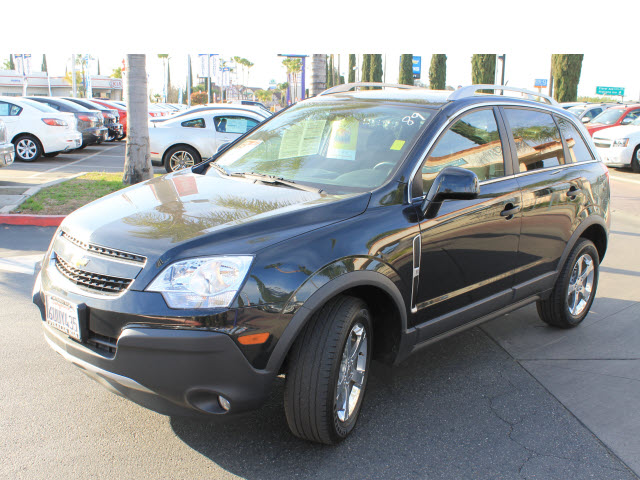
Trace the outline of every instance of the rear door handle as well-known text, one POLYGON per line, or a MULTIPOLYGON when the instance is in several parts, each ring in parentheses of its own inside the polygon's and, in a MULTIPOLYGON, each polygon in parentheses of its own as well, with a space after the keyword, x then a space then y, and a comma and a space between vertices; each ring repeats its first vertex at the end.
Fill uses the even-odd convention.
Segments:
POLYGON ((571 186, 571 187, 567 193, 566 192, 567 197, 574 198, 582 191, 582 189, 574 186, 571 186))
POLYGON ((508 220, 510 219, 521 210, 521 206, 515 206, 511 203, 508 203, 505 207, 505 209, 500 212, 500 215, 504 217, 508 220))

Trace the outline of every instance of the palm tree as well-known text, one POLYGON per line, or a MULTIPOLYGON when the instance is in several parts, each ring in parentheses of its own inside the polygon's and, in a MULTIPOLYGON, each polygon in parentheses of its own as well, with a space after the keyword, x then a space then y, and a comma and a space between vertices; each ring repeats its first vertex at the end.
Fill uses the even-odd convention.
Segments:
POLYGON ((152 178, 153 174, 153 168, 151 164, 148 125, 148 112, 147 91, 146 56, 142 54, 126 54, 126 63, 127 79, 125 92, 125 101, 127 105, 128 132, 127 136, 123 183, 130 185, 152 178))

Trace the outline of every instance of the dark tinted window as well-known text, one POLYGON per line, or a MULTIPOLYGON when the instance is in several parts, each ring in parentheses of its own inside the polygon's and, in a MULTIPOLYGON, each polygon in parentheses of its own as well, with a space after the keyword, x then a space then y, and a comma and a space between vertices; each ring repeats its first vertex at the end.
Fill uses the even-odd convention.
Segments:
POLYGON ((586 113, 584 116, 590 119, 591 119, 598 115, 602 112, 602 109, 600 108, 594 108, 586 113))
POLYGON ((576 163, 577 162, 583 162, 593 160, 592 156, 582 137, 573 125, 568 121, 560 117, 556 117, 557 120, 570 153, 570 162, 576 163))
POLYGON ((551 115, 540 111, 509 108, 505 108, 506 116, 514 138, 519 164, 519 171, 523 172, 565 164, 563 146, 558 129, 551 115))
POLYGON ((250 118, 238 116, 222 116, 214 118, 216 131, 224 133, 243 134, 245 133, 259 123, 259 122, 250 118))
POLYGON ((486 109, 467 114, 450 127, 438 141, 422 169, 423 193, 427 193, 434 179, 443 168, 450 166, 466 168, 476 173, 480 181, 496 178, 504 175, 504 160, 502 146, 494 113, 491 109, 486 109))
POLYGON ((636 110, 634 110, 627 113, 623 119, 623 121, 629 119, 634 120, 640 117, 640 109, 636 110))
POLYGON ((198 119, 194 119, 185 121, 180 124, 184 127, 197 128, 205 128, 205 123, 204 119, 200 118, 198 119))

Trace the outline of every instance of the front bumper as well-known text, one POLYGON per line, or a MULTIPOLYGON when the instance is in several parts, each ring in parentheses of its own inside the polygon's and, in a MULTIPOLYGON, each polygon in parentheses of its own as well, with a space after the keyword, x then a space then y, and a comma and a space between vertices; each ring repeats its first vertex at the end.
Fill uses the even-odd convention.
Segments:
POLYGON ((15 156, 15 149, 13 143, 6 143, 4 144, 0 144, 0 167, 8 166, 13 163, 15 156))
POLYGON ((604 148, 596 147, 597 153, 605 165, 612 167, 626 167, 630 166, 634 149, 633 147, 623 147, 625 148, 616 147, 604 148))
POLYGON ((34 290, 33 301, 41 311, 45 338, 51 347, 68 361, 81 368, 83 372, 110 390, 156 412, 167 415, 233 414, 258 408, 265 402, 276 373, 253 368, 231 338, 223 333, 192 329, 162 328, 132 325, 124 328, 118 338, 115 353, 104 353, 74 339, 45 323, 45 309, 39 273, 34 290), (218 402, 219 395, 229 400, 231 407, 227 413, 218 402))

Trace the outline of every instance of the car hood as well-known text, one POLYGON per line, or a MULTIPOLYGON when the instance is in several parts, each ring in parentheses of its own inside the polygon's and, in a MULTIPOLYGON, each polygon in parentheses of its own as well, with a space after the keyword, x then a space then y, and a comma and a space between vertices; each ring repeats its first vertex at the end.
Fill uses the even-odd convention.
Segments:
POLYGON ((640 126, 624 125, 626 126, 619 126, 608 128, 597 133, 598 138, 614 139, 623 138, 640 133, 640 126))
POLYGON ((61 229, 80 241, 122 250, 146 256, 151 261, 208 254, 251 254, 265 247, 311 230, 358 215, 366 209, 370 198, 370 193, 339 195, 303 191, 291 188, 251 182, 245 179, 225 177, 217 174, 201 175, 186 170, 155 178, 111 194, 76 210, 63 221, 61 229))

